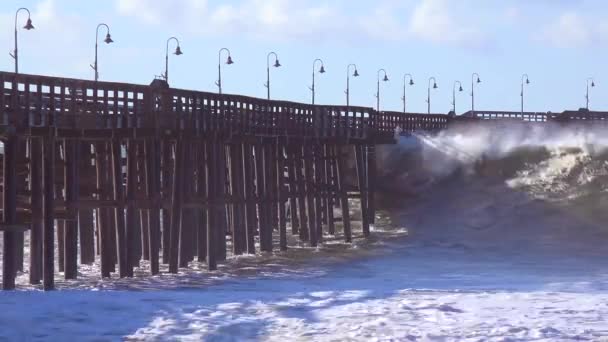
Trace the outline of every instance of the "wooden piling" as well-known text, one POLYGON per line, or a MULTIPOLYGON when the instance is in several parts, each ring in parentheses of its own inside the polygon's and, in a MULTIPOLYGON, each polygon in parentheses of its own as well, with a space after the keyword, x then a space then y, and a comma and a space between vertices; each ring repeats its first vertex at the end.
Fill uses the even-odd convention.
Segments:
POLYGON ((42 179, 43 175, 42 170, 42 139, 36 138, 30 140, 29 149, 30 147, 30 199, 32 214, 32 220, 30 234, 30 259, 29 280, 30 284, 35 285, 39 284, 42 278, 42 250, 43 218, 43 188, 42 179))
POLYGON ((79 144, 77 141, 65 140, 63 145, 64 149, 64 178, 65 176, 64 185, 66 209, 67 218, 64 222, 63 241, 64 239, 64 256, 63 260, 64 264, 64 275, 65 279, 76 279, 77 275, 78 236, 78 232, 77 211, 74 207, 79 197, 79 159, 79 144))
POLYGON ((15 279, 17 270, 16 266, 17 250, 17 231, 12 227, 17 223, 16 219, 17 215, 17 175, 16 173, 17 149, 18 140, 16 136, 10 134, 4 142, 3 177, 4 175, 3 186, 3 201, 4 205, 3 232, 3 267, 2 288, 5 290, 13 290, 15 287, 15 279))
POLYGON ((52 136, 44 140, 43 151, 43 216, 43 282, 43 290, 54 290, 54 274, 55 270, 54 266, 55 246, 54 241, 55 233, 54 222, 55 224, 54 213, 55 188, 54 184, 55 172, 55 140, 52 136))

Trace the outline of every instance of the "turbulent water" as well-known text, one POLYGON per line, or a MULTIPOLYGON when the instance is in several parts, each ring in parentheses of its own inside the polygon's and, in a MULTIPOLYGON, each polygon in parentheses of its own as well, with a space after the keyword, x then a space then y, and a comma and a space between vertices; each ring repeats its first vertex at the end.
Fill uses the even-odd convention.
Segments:
POLYGON ((601 340, 608 335, 608 173, 608 141, 606 131, 542 126, 503 126, 455 128, 435 136, 421 135, 400 138, 398 145, 378 150, 380 188, 378 221, 370 241, 359 240, 352 247, 335 240, 320 249, 297 248, 271 257, 231 259, 219 273, 189 272, 176 276, 142 277, 133 282, 119 281, 99 282, 85 272, 75 291, 62 283, 63 290, 52 293, 32 291, 0 293, 0 340, 27 340, 141 340, 278 341, 397 340, 412 341, 601 340))

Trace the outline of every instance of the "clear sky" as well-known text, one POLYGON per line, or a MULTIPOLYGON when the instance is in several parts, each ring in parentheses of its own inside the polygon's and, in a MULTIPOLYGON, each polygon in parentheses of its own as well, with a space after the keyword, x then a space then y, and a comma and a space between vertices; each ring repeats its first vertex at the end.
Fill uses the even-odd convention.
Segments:
MULTIPOLYGON (((93 73, 89 66, 94 60, 95 27, 100 21, 110 25, 114 44, 100 46, 99 67, 101 80, 146 84, 163 71, 166 39, 174 35, 180 39, 184 55, 170 58, 170 80, 173 87, 216 92, 218 50, 223 47, 230 48, 236 64, 223 69, 224 92, 265 97, 266 54, 272 50, 277 52, 284 67, 272 70, 273 98, 309 103, 312 63, 316 57, 324 60, 327 73, 317 78, 317 104, 343 104, 347 64, 358 64, 361 77, 352 80, 351 101, 354 105, 375 106, 376 70, 385 67, 391 80, 382 86, 382 109, 400 111, 404 73, 413 73, 416 85, 408 88, 408 111, 426 112, 427 78, 435 75, 440 88, 432 93, 433 112, 447 113, 451 107, 452 88, 455 80, 462 80, 465 91, 458 95, 458 113, 470 109, 471 74, 478 71, 483 82, 476 89, 476 108, 491 110, 519 110, 521 74, 529 73, 531 84, 526 90, 526 110, 559 111, 584 107, 586 78, 594 76, 597 86, 591 93, 591 109, 608 110, 608 0, 332 0, 17 0, 1 0, 0 5, 0 43, 6 53, 0 54, 0 70, 13 71, 13 60, 7 53, 12 50, 15 9, 24 6, 30 8, 35 31, 19 30, 20 72, 92 79, 93 73)), ((26 16, 22 13, 19 25, 25 25, 26 16)))

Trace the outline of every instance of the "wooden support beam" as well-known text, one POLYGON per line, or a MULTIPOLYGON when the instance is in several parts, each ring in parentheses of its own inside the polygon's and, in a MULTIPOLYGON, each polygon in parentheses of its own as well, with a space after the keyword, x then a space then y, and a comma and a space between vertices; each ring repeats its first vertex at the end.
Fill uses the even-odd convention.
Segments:
POLYGON ((367 173, 367 164, 365 152, 365 149, 363 145, 354 145, 353 149, 354 148, 356 160, 356 166, 358 182, 358 185, 361 196, 360 204, 361 210, 362 230, 364 237, 368 237, 370 232, 369 220, 368 203, 367 199, 368 194, 367 173))
POLYGON ((287 250, 286 204, 285 177, 284 146, 279 137, 277 138, 275 144, 275 150, 276 180, 276 190, 278 201, 278 215, 279 237, 279 247, 281 251, 287 250))
MULTIPOLYGON (((110 242, 109 236, 111 232, 109 229, 109 218, 107 214, 107 209, 99 207, 96 213, 96 221, 97 225, 100 260, 101 274, 103 278, 110 278, 113 265, 113 260, 111 255, 110 242)), ((95 160, 97 179, 97 186, 100 190, 107 186, 107 161, 106 157, 107 151, 107 147, 105 143, 98 143, 95 147, 95 160)), ((101 196, 103 195, 99 195, 99 199, 106 199, 101 196)))
POLYGON ((54 257, 55 253, 54 238, 55 232, 54 225, 55 221, 54 216, 54 205, 55 189, 54 185, 55 155, 55 141, 53 137, 45 139, 43 147, 43 199, 43 290, 54 290, 54 275, 55 271, 54 264, 54 257))
POLYGON ((324 163, 321 159, 321 147, 319 143, 315 143, 312 148, 313 158, 314 173, 313 174, 313 189, 315 205, 315 225, 318 243, 323 241, 323 223, 322 219, 323 213, 323 199, 322 188, 323 184, 322 177, 322 166, 324 163))
MULTIPOLYGON (((197 142, 196 149, 194 150, 196 167, 196 195, 200 198, 207 199, 207 184, 206 153, 205 143, 197 142)), ((207 228, 208 230, 207 222, 208 208, 200 208, 195 212, 198 216, 197 225, 197 261, 202 262, 206 261, 207 251, 207 228)))
POLYGON ((178 272, 179 256, 179 244, 180 230, 182 219, 182 202, 181 204, 183 185, 182 187, 183 175, 183 162, 182 164, 184 148, 182 139, 178 139, 174 146, 173 153, 173 182, 171 199, 173 203, 172 205, 170 223, 169 263, 169 272, 175 274, 178 272))
MULTIPOLYGON (((114 209, 114 218, 116 251, 116 255, 118 262, 118 269, 120 278, 126 277, 132 274, 131 266, 128 261, 127 242, 125 227, 125 218, 124 211, 121 207, 114 209)), ((123 199, 124 195, 124 191, 121 153, 122 145, 119 140, 113 140, 111 144, 111 151, 112 169, 113 179, 112 177, 113 186, 114 200, 118 201, 123 199)))
MULTIPOLYGON (((217 222, 222 214, 221 208, 217 205, 213 205, 208 209, 207 222, 207 249, 206 247, 207 254, 206 258, 209 271, 217 270, 216 236, 218 235, 217 222)), ((215 142, 206 142, 205 145, 206 162, 207 186, 207 201, 212 202, 217 195, 219 186, 217 178, 217 169, 216 165, 218 160, 218 151, 215 142)))
POLYGON ((376 177, 377 172, 376 169, 377 168, 376 161, 376 150, 374 145, 367 146, 368 178, 368 201, 369 221, 372 225, 375 223, 375 214, 376 210, 375 201, 376 177))
POLYGON ((334 154, 336 157, 336 179, 340 201, 342 216, 343 228, 343 232, 345 241, 349 243, 352 242, 352 232, 350 218, 348 198, 344 182, 345 173, 344 156, 339 152, 337 145, 334 149, 334 154))
POLYGON ((325 144, 323 146, 323 162, 324 196, 325 212, 326 220, 328 227, 328 235, 335 235, 335 228, 333 208, 334 208, 334 199, 333 190, 335 186, 332 171, 332 160, 330 154, 331 145, 325 144))
POLYGON ((253 148, 251 145, 243 143, 242 146, 242 165, 244 182, 245 216, 246 244, 246 249, 248 254, 255 254, 256 249, 255 244, 255 239, 257 223, 256 210, 256 203, 252 200, 256 197, 255 190, 255 171, 253 153, 253 148))
POLYGON ((315 248, 318 244, 318 230, 316 225, 315 212, 315 200, 314 177, 314 164, 311 157, 312 147, 310 143, 304 146, 302 154, 304 166, 304 177, 306 184, 306 193, 307 215, 307 223, 309 235, 310 246, 315 248))
MULTIPOLYGON (((153 200, 161 197, 160 186, 160 163, 159 148, 160 142, 156 140, 151 139, 146 142, 144 151, 145 169, 146 192, 148 199, 153 200)), ((147 247, 149 251, 150 265, 150 271, 153 276, 159 273, 159 254, 161 233, 160 230, 160 206, 156 200, 156 204, 152 209, 148 211, 149 217, 149 229, 147 247)))
MULTIPOLYGON (((4 214, 3 225, 8 226, 16 224, 17 202, 16 204, 17 190, 16 164, 18 140, 16 136, 9 136, 4 142, 3 175, 3 194, 4 214)), ((9 229, 3 231, 3 261, 2 288, 5 290, 11 290, 15 289, 16 266, 17 250, 17 238, 18 232, 9 229)))
POLYGON ((309 225, 306 207, 306 183, 304 163, 303 148, 301 145, 295 145, 293 149, 292 155, 295 161, 294 172, 295 170, 295 176, 294 180, 297 185, 298 201, 298 207, 300 228, 299 233, 300 240, 305 241, 309 241, 310 237, 310 227, 309 225))
POLYGON ((297 185, 296 168, 296 163, 293 154, 293 146, 287 145, 285 151, 287 157, 284 161, 284 164, 286 164, 288 170, 289 190, 289 217, 291 225, 291 231, 292 235, 298 235, 300 227, 300 222, 298 214, 297 196, 298 189, 297 185))
MULTIPOLYGON (((79 193, 78 185, 79 183, 79 153, 80 147, 78 141, 64 141, 63 145, 65 162, 64 171, 64 175, 65 179, 64 183, 65 199, 68 204, 73 202, 78 201, 79 193)), ((78 222, 73 220, 64 221, 64 265, 64 275, 65 279, 76 279, 77 275, 78 241, 78 222)))
MULTIPOLYGON (((161 168, 162 176, 161 195, 164 200, 170 200, 172 191, 172 181, 174 177, 171 140, 165 139, 161 141, 161 168)), ((170 241, 171 241, 170 235, 171 225, 171 212, 170 208, 163 208, 162 213, 162 264, 169 264, 170 241)))
MULTIPOLYGON (((244 200, 244 193, 243 189, 244 185, 242 174, 243 169, 242 166, 242 144, 238 143, 229 146, 230 150, 229 158, 230 178, 230 195, 240 200, 244 200)), ((244 253, 246 249, 246 240, 244 213, 244 205, 240 203, 234 203, 230 205, 232 210, 231 230, 232 234, 233 252, 234 255, 240 255, 244 253)))
MULTIPOLYGON (((95 239, 94 216, 93 208, 88 209, 82 209, 78 210, 78 224, 80 243, 80 260, 81 264, 92 264, 95 260, 95 239)), ((95 180, 95 170, 92 162, 91 147, 92 147, 90 143, 82 142, 84 143, 80 143, 80 149, 79 153, 81 153, 79 177, 81 190, 80 195, 83 196, 82 189, 87 182, 95 180)), ((93 194, 85 193, 84 196, 89 196, 93 194)))
POLYGON ((43 187, 42 181, 43 176, 42 169, 42 139, 38 138, 32 138, 29 143, 30 165, 30 181, 31 211, 32 215, 30 237, 30 260, 29 280, 30 284, 35 285, 40 284, 42 277, 42 252, 43 216, 43 187))
MULTIPOLYGON (((137 141, 129 140, 126 145, 127 154, 126 163, 126 197, 128 205, 126 209, 125 243, 126 245, 126 264, 125 275, 128 277, 133 277, 133 268, 140 263, 136 253, 139 247, 141 250, 141 234, 135 227, 140 218, 139 211, 135 206, 135 199, 137 188, 137 170, 138 158, 137 153, 138 145, 137 141)), ((148 228, 141 225, 140 229, 145 230, 148 228)))

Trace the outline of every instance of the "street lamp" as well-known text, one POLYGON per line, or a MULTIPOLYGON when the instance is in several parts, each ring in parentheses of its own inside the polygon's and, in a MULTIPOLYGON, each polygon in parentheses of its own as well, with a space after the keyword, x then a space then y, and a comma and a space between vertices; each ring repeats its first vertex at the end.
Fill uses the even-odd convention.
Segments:
POLYGON ((475 73, 472 74, 471 87, 471 101, 472 99, 471 107, 473 114, 475 110, 475 96, 474 91, 476 82, 477 84, 481 83, 481 80, 479 74, 475 73))
POLYGON ((95 81, 98 81, 99 76, 98 69, 98 38, 99 28, 103 26, 106 28, 106 37, 103 41, 107 44, 113 43, 113 41, 110 34, 110 30, 108 25, 104 23, 99 23, 96 29, 95 55, 94 65, 90 65, 92 69, 93 69, 95 73, 94 78, 95 76, 95 81))
POLYGON ((358 70, 356 64, 349 64, 347 67, 347 85, 345 93, 346 95, 346 99, 347 107, 351 106, 350 105, 350 73, 351 67, 354 67, 353 77, 359 77, 359 75, 358 70))
POLYGON ((216 83, 219 89, 219 94, 222 94, 222 83, 221 64, 222 66, 221 60, 221 56, 224 51, 228 53, 227 59, 226 62, 227 65, 231 65, 235 63, 231 57, 231 55, 230 50, 226 48, 223 48, 219 50, 218 55, 218 80, 216 83))
POLYGON ((458 91, 461 92, 463 91, 462 85, 460 81, 455 81, 453 87, 453 97, 452 101, 453 109, 454 116, 456 113, 456 87, 458 84, 459 88, 458 91))
POLYGON ((171 37, 167 40, 166 45, 165 72, 163 76, 164 77, 166 82, 168 83, 168 71, 169 61, 168 63, 169 57, 169 43, 172 39, 173 40, 175 41, 177 45, 174 54, 178 56, 184 54, 181 50, 180 44, 179 40, 175 37, 171 37))
POLYGON ((274 52, 270 52, 267 56, 267 81, 265 85, 267 89, 267 99, 270 100, 270 57, 272 54, 275 58, 275 62, 273 66, 276 68, 281 67, 277 54, 274 52))
POLYGON ((407 85, 413 86, 414 84, 413 78, 411 74, 410 75, 409 73, 404 75, 403 92, 402 100, 403 102, 403 113, 406 113, 406 89, 407 85), (409 78, 409 83, 407 82, 408 76, 409 78))
POLYGON ((17 24, 18 16, 19 12, 23 11, 27 11, 28 17, 26 24, 23 28, 27 30, 31 30, 35 28, 32 24, 31 17, 29 9, 25 8, 20 8, 16 11, 15 18, 14 43, 14 49, 13 53, 9 53, 12 58, 14 59, 15 63, 15 73, 18 73, 18 31, 17 24))
POLYGON ((313 63, 312 80, 312 87, 308 88, 311 90, 312 94, 312 103, 314 106, 315 102, 315 82, 316 66, 317 62, 321 62, 321 66, 318 71, 321 74, 325 73, 324 62, 320 59, 315 59, 313 63))
POLYGON ((435 77, 431 77, 429 78, 428 87, 427 101, 428 107, 428 114, 431 114, 431 81, 433 81, 433 85, 432 87, 433 89, 437 89, 438 88, 435 77))
POLYGON ((589 87, 595 87, 595 84, 593 78, 589 78, 587 79, 586 96, 586 109, 589 110, 589 87), (591 84, 589 83, 591 80, 591 84))
POLYGON ((388 82, 389 80, 387 73, 385 69, 379 69, 377 73, 377 91, 376 95, 377 101, 377 110, 379 113, 380 109, 380 73, 383 72, 384 74, 384 76, 382 80, 385 82, 388 82))
POLYGON ((524 85, 529 85, 530 83, 529 78, 527 74, 523 74, 522 76, 521 89, 521 94, 520 92, 521 98, 521 113, 523 116, 524 110, 524 85))

